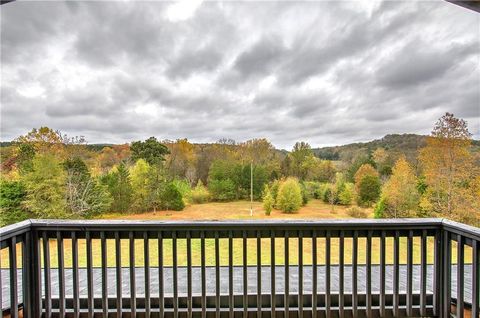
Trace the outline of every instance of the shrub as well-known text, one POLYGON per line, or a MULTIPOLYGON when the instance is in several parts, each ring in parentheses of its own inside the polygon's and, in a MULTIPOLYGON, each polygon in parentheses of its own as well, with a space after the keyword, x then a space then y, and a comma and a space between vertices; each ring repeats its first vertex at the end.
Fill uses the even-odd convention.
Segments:
POLYGON ((328 201, 328 199, 326 200, 325 192, 328 191, 329 187, 329 184, 327 183, 321 183, 315 193, 315 197, 318 199, 320 199, 327 203, 328 201))
POLYGON ((280 180, 276 179, 271 184, 269 188, 273 199, 274 201, 274 206, 276 206, 276 202, 278 194, 279 189, 281 182, 280 180))
POLYGON ((358 207, 351 207, 346 210, 347 215, 348 215, 354 218, 368 218, 368 213, 364 210, 358 207))
POLYGON ((307 181, 303 183, 305 190, 305 191, 309 198, 313 198, 318 199, 321 197, 318 197, 318 190, 320 189, 321 185, 321 183, 313 181, 307 181))
POLYGON ((286 213, 290 213, 298 211, 302 204, 302 197, 301 188, 299 182, 294 178, 289 178, 282 182, 278 192, 276 204, 279 209, 286 213))
POLYGON ((302 205, 305 206, 308 202, 310 200, 310 196, 306 189, 305 185, 302 183, 300 183, 301 192, 302 198, 302 205))
POLYGON ((339 203, 343 205, 349 205, 352 203, 354 196, 354 184, 352 183, 345 183, 342 189, 338 195, 339 203))
POLYGON ((195 188, 191 190, 191 191, 188 198, 190 203, 195 203, 200 204, 208 202, 210 199, 210 194, 208 190, 203 184, 201 180, 199 180, 195 188))
POLYGON ((274 200, 270 190, 268 186, 265 186, 265 188, 263 196, 263 205, 265 212, 265 213, 268 217, 270 215, 273 208, 274 202, 274 200))
POLYGON ((236 199, 236 191, 234 182, 230 179, 213 179, 209 181, 208 188, 214 200, 223 201, 230 201, 236 199))
POLYGON ((375 205, 374 208, 374 218, 378 219, 384 217, 386 208, 386 202, 385 198, 382 197, 375 205))
POLYGON ((173 210, 178 211, 183 210, 185 206, 181 192, 178 190, 174 183, 168 183, 163 191, 162 196, 162 208, 169 210, 173 210))

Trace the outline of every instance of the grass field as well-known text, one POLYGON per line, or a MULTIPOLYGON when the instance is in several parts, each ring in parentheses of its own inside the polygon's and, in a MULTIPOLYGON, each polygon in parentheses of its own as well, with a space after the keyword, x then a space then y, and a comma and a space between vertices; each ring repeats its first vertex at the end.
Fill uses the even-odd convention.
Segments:
MULTIPOLYGON (((342 219, 351 218, 346 214, 347 207, 335 206, 333 213, 330 206, 318 200, 313 200, 294 214, 286 214, 274 210, 270 216, 265 216, 260 202, 254 202, 254 210, 253 217, 250 216, 250 203, 246 201, 241 201, 225 203, 208 203, 187 206, 183 211, 162 211, 134 214, 105 214, 102 219, 160 220, 190 220, 261 219, 342 219)), ((243 257, 242 252, 242 239, 233 239, 233 259, 235 265, 241 265, 243 257)), ((256 252, 257 239, 248 239, 247 244, 248 265, 255 265, 257 257, 256 252)), ((303 239, 303 264, 312 264, 312 239, 303 239)), ((298 264, 298 239, 290 238, 289 259, 290 265, 298 264)), ((261 239, 261 256, 262 264, 270 264, 270 239, 261 239)), ((144 265, 143 250, 144 244, 142 240, 135 240, 135 265, 140 266, 144 265)), ((275 240, 276 256, 276 265, 284 264, 284 240, 280 238, 275 240)), ((179 266, 186 265, 186 240, 177 239, 179 266)), ((220 265, 228 265, 228 239, 220 239, 220 265)), ((207 265, 214 265, 214 253, 215 245, 214 240, 206 239, 206 259, 207 265)), ((192 239, 192 259, 193 265, 200 265, 200 239, 192 239)), ((172 264, 172 240, 165 239, 164 244, 164 261, 167 266, 172 264)), ((108 240, 107 245, 107 266, 115 266, 115 248, 113 240, 108 240)), ((150 240, 150 254, 151 266, 156 266, 158 262, 158 248, 156 240, 150 240)), ((317 242, 318 253, 317 261, 320 265, 325 263, 325 239, 319 238, 317 242)), ((122 266, 129 266, 129 240, 122 240, 121 244, 122 248, 122 266)), ((378 238, 372 238, 372 263, 379 263, 380 243, 378 238)), ((64 243, 65 259, 65 266, 70 267, 72 262, 71 241, 66 239, 64 243)), ((94 266, 101 266, 100 244, 99 240, 93 240, 94 266)), ((332 237, 330 246, 333 264, 338 263, 338 253, 339 240, 332 237)), ((79 263, 82 267, 86 265, 86 251, 85 240, 79 240, 79 263)), ((386 263, 393 263, 393 239, 387 237, 386 244, 386 263)), ((58 263, 57 258, 57 246, 55 240, 51 240, 50 245, 51 266, 56 267, 58 263)), ((359 242, 359 263, 366 263, 366 240, 361 238, 359 242)), ((345 263, 351 263, 352 255, 352 239, 345 239, 345 263)), ((416 237, 414 241, 414 263, 420 263, 420 238, 416 237)), ((400 263, 406 263, 406 238, 400 238, 400 263)), ((429 262, 433 263, 433 239, 429 237, 427 257, 429 262)), ((2 267, 8 266, 8 259, 7 250, 2 250, 2 267)), ((467 262, 471 259, 471 248, 466 247, 465 253, 467 262)), ((453 260, 456 261, 455 243, 453 245, 453 260)), ((367 210, 368 214, 372 214, 372 210, 367 210)))

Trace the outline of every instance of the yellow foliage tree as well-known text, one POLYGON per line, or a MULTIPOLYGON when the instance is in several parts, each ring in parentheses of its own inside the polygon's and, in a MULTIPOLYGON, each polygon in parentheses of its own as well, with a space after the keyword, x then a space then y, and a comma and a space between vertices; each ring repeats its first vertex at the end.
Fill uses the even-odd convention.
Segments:
POLYGON ((419 157, 423 170, 425 181, 428 187, 421 204, 422 208, 431 214, 442 216, 466 222, 465 215, 478 214, 475 208, 479 203, 480 197, 474 195, 473 185, 478 175, 478 167, 475 167, 473 157, 470 151, 471 143, 471 135, 464 120, 455 118, 453 114, 446 113, 435 125, 431 135, 427 139, 427 145, 420 152, 419 157))
POLYGON ((384 199, 387 207, 385 213, 387 217, 410 217, 415 216, 419 201, 419 193, 417 189, 417 178, 415 175, 414 171, 404 156, 402 156, 396 162, 392 170, 392 175, 388 181, 385 184, 382 191, 382 196, 384 199))

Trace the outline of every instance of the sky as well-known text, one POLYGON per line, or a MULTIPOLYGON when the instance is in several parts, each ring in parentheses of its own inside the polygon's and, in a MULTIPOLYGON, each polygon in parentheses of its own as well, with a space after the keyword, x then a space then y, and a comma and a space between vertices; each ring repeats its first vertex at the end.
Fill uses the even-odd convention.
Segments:
POLYGON ((210 2, 190 0, 181 2, 144 1, 26 2, 17 1, 1 6, 1 104, 0 139, 7 142, 37 127, 47 126, 72 136, 84 136, 89 143, 123 143, 155 136, 160 140, 186 138, 193 142, 213 142, 223 137, 243 141, 254 138, 267 138, 278 148, 290 149, 296 141, 307 141, 314 147, 372 140, 391 133, 410 133, 429 134, 436 120, 448 111, 466 120, 475 139, 480 139, 480 14, 444 1, 374 1, 210 2))

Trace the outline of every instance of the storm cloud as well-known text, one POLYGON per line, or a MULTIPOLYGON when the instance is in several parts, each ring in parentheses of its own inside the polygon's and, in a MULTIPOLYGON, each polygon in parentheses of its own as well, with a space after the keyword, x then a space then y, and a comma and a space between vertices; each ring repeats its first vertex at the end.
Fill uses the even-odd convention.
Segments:
POLYGON ((11 140, 35 127, 48 126, 71 135, 84 135, 90 143, 120 143, 155 136, 160 139, 187 138, 194 142, 212 142, 222 138, 241 140, 264 137, 270 139, 276 147, 289 149, 295 141, 304 140, 314 146, 333 145, 379 138, 388 133, 429 133, 435 121, 447 111, 467 120, 474 138, 480 138, 480 14, 444 1, 405 1, 231 2, 186 1, 182 2, 138 2, 130 1, 108 2, 13 2, 1 6, 1 141, 11 140))

